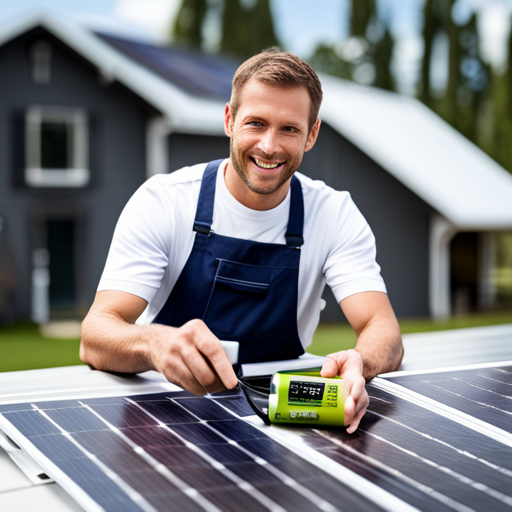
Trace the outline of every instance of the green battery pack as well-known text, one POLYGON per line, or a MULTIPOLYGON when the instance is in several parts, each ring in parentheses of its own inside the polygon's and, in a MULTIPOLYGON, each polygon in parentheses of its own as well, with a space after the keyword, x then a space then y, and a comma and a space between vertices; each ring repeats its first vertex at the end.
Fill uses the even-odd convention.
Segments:
POLYGON ((327 378, 321 376, 321 367, 289 371, 278 371, 271 376, 254 379, 239 379, 239 385, 251 408, 267 425, 276 424, 292 424, 312 427, 317 425, 344 427, 344 409, 346 396, 344 382, 341 377, 327 378))
POLYGON ((345 393, 343 379, 339 377, 331 378, 320 377, 320 369, 312 371, 283 371, 274 373, 272 377, 268 405, 268 417, 271 423, 285 423, 290 424, 315 425, 344 426, 344 415, 345 393))

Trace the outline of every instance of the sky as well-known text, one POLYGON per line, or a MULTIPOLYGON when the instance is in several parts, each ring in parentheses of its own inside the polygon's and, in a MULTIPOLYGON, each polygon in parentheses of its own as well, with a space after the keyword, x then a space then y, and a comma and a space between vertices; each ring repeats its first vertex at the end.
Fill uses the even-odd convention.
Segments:
MULTIPOLYGON (((89 27, 107 31, 128 34, 144 39, 157 42, 166 42, 170 26, 182 0, 0 0, 0 26, 16 17, 41 6, 71 17, 89 27)), ((277 34, 284 48, 304 58, 308 58, 319 43, 333 44, 348 37, 348 0, 271 0, 277 34)), ((396 40, 394 64, 395 73, 402 83, 402 92, 411 93, 423 49, 420 34, 422 23, 421 9, 425 0, 378 0, 381 14, 389 24, 396 40)), ((482 41, 482 51, 487 61, 497 68, 503 67, 506 56, 505 43, 509 30, 512 11, 512 0, 457 0, 454 9, 454 18, 463 21, 473 12, 479 12, 479 29, 482 41)), ((214 43, 218 32, 214 24, 210 24, 209 35, 214 43)))

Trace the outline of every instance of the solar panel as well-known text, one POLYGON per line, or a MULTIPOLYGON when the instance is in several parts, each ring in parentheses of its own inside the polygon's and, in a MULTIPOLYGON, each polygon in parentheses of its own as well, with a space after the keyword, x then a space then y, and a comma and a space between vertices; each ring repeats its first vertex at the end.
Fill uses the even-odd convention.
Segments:
POLYGON ((110 397, 0 405, 0 425, 18 444, 31 453, 44 470, 77 499, 86 510, 128 511, 191 510, 232 511, 287 510, 339 510, 362 511, 382 510, 469 511, 510 510, 512 506, 512 438, 506 418, 511 414, 512 367, 506 365, 495 368, 481 368, 376 379, 367 385, 371 404, 357 432, 349 436, 343 429, 328 429, 265 427, 239 392, 227 392, 207 397, 196 397, 183 391, 122 397, 110 397))
POLYGON ((261 431, 232 412, 253 413, 241 396, 221 396, 215 400, 178 393, 97 399, 71 400, 0 406, 1 415, 43 456, 42 465, 58 482, 73 492, 78 488, 90 498, 87 508, 111 510, 240 510, 241 503, 247 511, 272 510, 338 510, 337 502, 353 503, 360 510, 383 510, 370 500, 347 487, 330 474, 318 474, 317 468, 268 437, 261 431), (252 446, 259 441, 265 441, 264 450, 260 445, 252 446))
POLYGON ((185 48, 157 46, 142 42, 97 32, 96 35, 130 58, 147 67, 165 79, 185 90, 194 94, 228 101, 231 93, 231 81, 239 63, 228 58, 204 53, 185 48))
POLYGON ((512 366, 498 366, 475 369, 457 370, 430 374, 425 373, 392 378, 389 380, 429 398, 479 419, 512 434, 512 366))

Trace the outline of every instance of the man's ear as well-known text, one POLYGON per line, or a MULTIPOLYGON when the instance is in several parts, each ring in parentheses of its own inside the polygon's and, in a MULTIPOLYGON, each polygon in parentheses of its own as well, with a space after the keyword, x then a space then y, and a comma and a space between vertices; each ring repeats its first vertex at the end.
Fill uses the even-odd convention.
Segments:
POLYGON ((321 123, 321 119, 317 119, 317 120, 314 125, 309 134, 308 137, 304 151, 309 151, 314 145, 316 141, 318 136, 321 123))
POLYGON ((232 120, 231 112, 230 103, 226 103, 224 115, 224 129, 227 136, 230 137, 232 136, 232 124, 233 118, 232 120))

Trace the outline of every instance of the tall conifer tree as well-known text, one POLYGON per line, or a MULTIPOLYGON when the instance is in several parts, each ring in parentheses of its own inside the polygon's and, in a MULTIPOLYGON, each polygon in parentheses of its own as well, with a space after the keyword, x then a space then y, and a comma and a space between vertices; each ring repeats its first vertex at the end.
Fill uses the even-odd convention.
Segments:
POLYGON ((224 0, 224 6, 222 28, 221 51, 242 58, 246 58, 257 53, 266 48, 279 45, 274 29, 272 17, 269 4, 269 0, 255 0, 252 5, 247 5, 239 0, 224 0))
POLYGON ((174 41, 181 45, 194 48, 200 48, 203 40, 202 33, 203 25, 207 10, 207 0, 183 0, 183 2, 177 16, 173 29, 173 33, 174 41))

